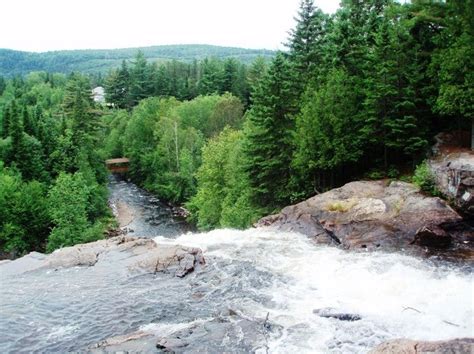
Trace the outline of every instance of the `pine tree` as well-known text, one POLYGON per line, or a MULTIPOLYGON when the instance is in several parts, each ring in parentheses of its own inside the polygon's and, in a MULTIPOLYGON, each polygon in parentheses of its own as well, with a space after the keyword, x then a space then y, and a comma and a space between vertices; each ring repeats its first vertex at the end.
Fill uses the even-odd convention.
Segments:
POLYGON ((114 103, 120 108, 130 109, 132 105, 131 101, 130 92, 131 80, 129 71, 126 60, 123 60, 120 69, 117 73, 116 83, 114 87, 115 101, 111 101, 114 103))
POLYGON ((10 128, 9 130, 11 119, 11 111, 9 106, 7 105, 6 105, 3 110, 2 121, 2 127, 1 136, 2 138, 6 138, 8 137, 10 133, 10 128))
POLYGON ((11 147, 8 160, 10 164, 14 163, 18 165, 22 163, 25 154, 24 147, 24 129, 21 115, 19 114, 16 101, 14 99, 10 105, 9 112, 10 120, 8 131, 11 138, 11 147))
POLYGON ((64 101, 64 110, 69 121, 70 127, 73 133, 73 143, 78 147, 82 147, 86 146, 91 148, 95 137, 95 132, 99 127, 98 120, 93 110, 93 105, 94 105, 91 94, 90 84, 88 79, 79 75, 73 75, 67 83, 64 101))
POLYGON ((345 166, 357 162, 362 154, 361 146, 363 141, 362 122, 358 119, 357 104, 357 97, 353 91, 352 78, 342 69, 334 69, 329 71, 324 79, 318 81, 315 86, 309 86, 306 92, 300 114, 296 117, 296 133, 294 138, 297 149, 293 163, 298 170, 300 175, 304 178, 304 184, 310 183, 310 187, 320 190, 335 186, 336 178, 340 181, 345 176, 334 176, 345 166))
POLYGON ((325 57, 324 53, 327 40, 327 29, 329 21, 329 17, 323 13, 320 9, 315 7, 312 0, 303 0, 300 5, 300 9, 298 15, 295 19, 297 23, 295 29, 290 32, 290 36, 288 46, 290 50, 290 56, 291 60, 294 64, 298 82, 300 82, 300 89, 302 94, 305 85, 311 77, 318 74, 324 66, 324 61, 325 57))
POLYGON ((25 106, 23 109, 23 120, 24 128, 25 132, 31 136, 36 136, 38 132, 37 130, 37 126, 35 118, 35 116, 29 113, 28 108, 25 106))
POLYGON ((132 106, 136 105, 143 99, 152 95, 153 89, 153 83, 152 83, 149 70, 150 70, 150 66, 148 64, 143 52, 139 51, 135 57, 135 60, 131 72, 130 98, 132 106))
POLYGON ((293 118, 296 109, 293 83, 294 79, 291 75, 290 64, 283 54, 279 53, 273 61, 268 73, 262 80, 261 84, 256 90, 253 96, 253 106, 248 117, 248 125, 246 129, 246 138, 245 153, 247 161, 246 166, 255 201, 259 205, 272 209, 283 205, 288 202, 290 192, 287 187, 291 172, 290 165, 293 147, 291 140, 294 123, 293 118))

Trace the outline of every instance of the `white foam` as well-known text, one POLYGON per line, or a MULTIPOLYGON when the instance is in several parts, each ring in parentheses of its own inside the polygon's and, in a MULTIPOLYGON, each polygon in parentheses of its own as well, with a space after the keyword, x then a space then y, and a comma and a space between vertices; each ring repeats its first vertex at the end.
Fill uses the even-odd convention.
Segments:
POLYGON ((373 346, 386 339, 403 337, 420 340, 439 340, 473 335, 473 277, 453 269, 435 267, 420 259, 392 253, 357 253, 344 251, 336 248, 314 245, 303 235, 256 229, 241 231, 225 229, 199 234, 185 234, 175 240, 155 239, 158 243, 173 243, 202 248, 204 256, 251 262, 257 268, 279 275, 272 287, 262 290, 273 299, 275 305, 268 309, 270 319, 284 327, 283 335, 268 343, 272 352, 354 351, 373 346), (316 316, 313 309, 332 307, 338 312, 359 314, 363 320, 355 322, 345 322, 316 316))

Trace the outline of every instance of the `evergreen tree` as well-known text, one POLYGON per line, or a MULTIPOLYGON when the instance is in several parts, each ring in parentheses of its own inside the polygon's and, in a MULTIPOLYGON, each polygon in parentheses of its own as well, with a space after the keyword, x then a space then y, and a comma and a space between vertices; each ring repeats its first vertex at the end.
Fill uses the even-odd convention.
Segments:
POLYGON ((79 75, 73 75, 67 84, 64 102, 64 109, 70 125, 71 130, 73 134, 73 142, 78 148, 85 146, 91 150, 94 142, 97 137, 95 133, 99 128, 98 120, 93 108, 94 105, 91 94, 90 84, 88 79, 79 75))
POLYGON ((11 119, 11 111, 10 106, 6 105, 3 109, 2 122, 2 127, 1 136, 2 138, 6 138, 8 137, 10 133, 10 128, 9 130, 11 119))
POLYGON ((4 77, 2 76, 0 76, 0 96, 2 95, 5 90, 6 86, 6 81, 4 77))
POLYGON ((107 102, 112 103, 115 107, 127 109, 131 107, 130 96, 130 75, 129 70, 127 64, 125 60, 123 60, 120 69, 115 70, 111 71, 105 80, 105 97, 107 102))
POLYGON ((230 93, 236 94, 236 90, 238 70, 238 64, 236 60, 231 58, 224 61, 224 70, 221 89, 221 93, 229 92, 230 93))
POLYGON ((24 130, 23 125, 22 118, 18 111, 17 104, 15 100, 13 100, 10 105, 9 110, 9 121, 10 121, 8 129, 9 135, 11 138, 11 147, 9 155, 7 162, 10 164, 22 164, 24 158, 26 153, 27 153, 24 149, 24 130))
POLYGON ((294 65, 297 77, 296 78, 300 85, 300 92, 302 93, 305 85, 312 76, 317 74, 324 66, 325 53, 327 42, 327 30, 329 17, 323 13, 320 9, 315 7, 312 0, 303 0, 300 5, 300 9, 298 15, 295 19, 297 23, 295 29, 291 31, 288 46, 290 50, 290 57, 294 65))
POLYGON ((132 106, 136 105, 143 99, 150 96, 153 91, 153 84, 151 80, 150 73, 150 67, 147 62, 143 52, 139 51, 136 56, 133 65, 131 72, 130 98, 132 106))
POLYGON ((36 121, 34 115, 30 114, 27 107, 23 107, 23 120, 24 128, 25 132, 31 136, 35 136, 38 134, 36 121))
POLYGON ((358 119, 357 104, 357 97, 353 92, 352 79, 343 69, 334 69, 328 72, 324 82, 318 81, 317 87, 309 86, 304 98, 304 102, 301 111, 296 120, 296 127, 295 141, 297 148, 293 163, 306 183, 310 182, 310 188, 309 193, 314 192, 313 187, 317 190, 322 190, 335 185, 336 179, 343 180, 341 172, 343 167, 355 162, 359 159, 362 154, 361 146, 364 141, 363 134, 363 123, 358 119))
POLYGON ((253 95, 253 106, 248 116, 248 125, 245 133, 246 137, 245 154, 247 159, 246 168, 249 175, 250 184, 253 189, 252 193, 256 203, 271 210, 288 202, 290 193, 287 187, 291 172, 290 165, 292 153, 292 133, 294 124, 293 117, 296 109, 293 82, 290 65, 284 54, 279 53, 275 58, 267 74, 253 95))

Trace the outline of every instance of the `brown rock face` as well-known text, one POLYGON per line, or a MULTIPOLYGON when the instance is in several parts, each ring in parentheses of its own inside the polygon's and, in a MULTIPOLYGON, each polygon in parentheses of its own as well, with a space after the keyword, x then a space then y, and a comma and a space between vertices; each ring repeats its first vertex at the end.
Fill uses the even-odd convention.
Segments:
POLYGON ((474 338, 462 338, 460 339, 456 339, 444 341, 435 341, 431 342, 425 341, 417 341, 405 339, 397 339, 382 343, 368 353, 370 354, 421 354, 425 353, 448 354, 454 353, 459 354, 469 354, 474 353, 474 338))
POLYGON ((415 242, 422 246, 426 246, 436 248, 443 248, 448 247, 451 243, 451 238, 446 231, 441 228, 437 226, 428 227, 424 226, 416 232, 415 238, 414 242, 415 242))
POLYGON ((284 208, 280 213, 263 218, 254 226, 261 227, 271 227, 286 231, 294 231, 310 236, 316 243, 339 245, 348 249, 378 249, 395 250, 422 246, 438 248, 454 247, 471 248, 474 237, 469 227, 457 213, 441 199, 422 195, 414 185, 402 182, 392 182, 388 184, 384 181, 361 181, 348 183, 344 186, 313 197, 301 203, 284 208))

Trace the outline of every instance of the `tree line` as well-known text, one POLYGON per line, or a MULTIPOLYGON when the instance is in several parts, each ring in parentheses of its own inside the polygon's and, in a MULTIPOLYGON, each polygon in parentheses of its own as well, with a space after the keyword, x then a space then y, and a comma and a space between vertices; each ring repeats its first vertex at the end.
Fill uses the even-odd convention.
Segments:
POLYGON ((107 101, 115 107, 129 110, 136 105, 143 99, 149 97, 174 97, 180 100, 190 100, 200 95, 206 95, 230 93, 239 98, 246 106, 249 104, 251 83, 258 80, 267 63, 265 57, 259 57, 249 66, 234 58, 221 59, 210 57, 201 61, 195 60, 191 63, 187 63, 174 60, 163 63, 153 62, 148 62, 143 53, 139 51, 132 62, 122 61, 121 67, 110 72, 103 80, 107 95, 107 101))
POLYGON ((474 2, 458 0, 429 2, 417 0, 404 4, 389 0, 343 0, 336 14, 327 15, 315 6, 312 0, 303 0, 287 44, 288 50, 277 55, 252 91, 251 102, 242 130, 226 130, 210 140, 203 150, 203 162, 197 173, 197 193, 188 204, 201 228, 208 229, 221 226, 244 227, 260 216, 357 178, 399 178, 411 173, 416 165, 424 159, 436 133, 445 130, 469 129, 474 115, 474 2))
POLYGON ((273 212, 284 206, 357 178, 399 178, 411 173, 425 157, 435 134, 444 130, 469 129, 474 114, 473 53, 473 2, 457 0, 442 2, 413 1, 405 4, 390 0, 343 0, 336 14, 326 15, 309 0, 303 0, 287 44, 288 50, 278 53, 271 62, 259 58, 248 66, 234 59, 207 59, 190 63, 172 61, 165 63, 148 62, 142 53, 102 78, 106 91, 107 107, 99 107, 90 100, 90 83, 84 76, 32 73, 24 79, 0 80, 2 126, 0 207, 2 214, 1 248, 27 251, 44 245, 49 250, 68 244, 98 238, 107 213, 103 159, 125 156, 131 159, 130 178, 168 201, 186 205, 191 212, 191 219, 203 230, 219 227, 247 227, 260 216, 273 212), (66 191, 74 191, 74 199, 66 191), (28 230, 41 230, 30 234, 28 230))

